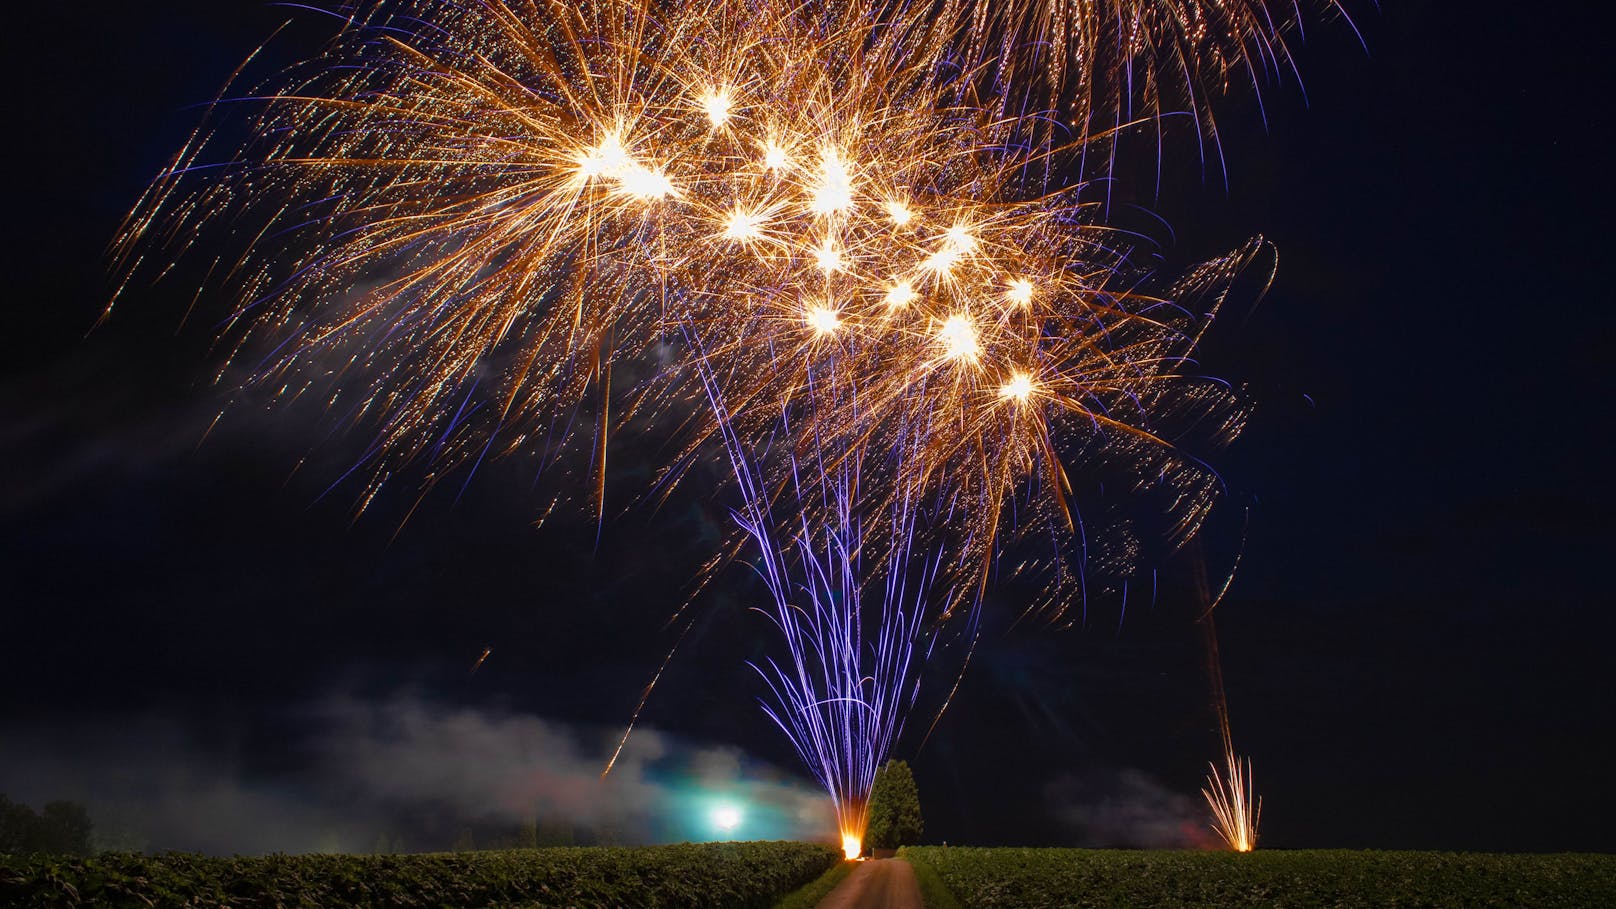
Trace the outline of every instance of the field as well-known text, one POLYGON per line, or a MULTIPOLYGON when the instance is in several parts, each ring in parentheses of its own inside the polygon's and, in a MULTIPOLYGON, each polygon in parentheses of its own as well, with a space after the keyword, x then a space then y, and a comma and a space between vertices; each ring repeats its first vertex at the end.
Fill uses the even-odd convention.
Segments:
POLYGON ((840 860, 840 851, 828 845, 788 843, 726 843, 624 848, 564 848, 412 855, 304 855, 222 859, 175 853, 154 855, 106 854, 93 858, 0 855, 0 905, 38 907, 139 906, 231 907, 235 909, 356 906, 381 907, 579 907, 643 907, 647 909, 768 909, 780 896, 816 878, 840 860))
MULTIPOLYGON (((624 848, 566 848, 387 856, 313 855, 218 859, 175 853, 155 855, 104 854, 94 858, 0 855, 0 905, 39 907, 119 906, 256 907, 565 907, 765 908, 838 864, 839 852, 826 844, 738 843, 624 848)), ((1561 907, 1616 906, 1616 855, 1516 855, 1408 852, 1266 850, 1249 853, 942 847, 906 847, 900 854, 916 866, 929 909, 1052 909, 1056 907, 1561 907)))
POLYGON ((900 856, 935 875, 964 909, 1052 909, 1058 907, 1479 907, 1483 906, 1552 907, 1616 906, 1616 856, 1580 854, 1538 855, 1322 850, 1298 851, 1262 850, 1252 853, 1003 848, 905 847, 900 856))

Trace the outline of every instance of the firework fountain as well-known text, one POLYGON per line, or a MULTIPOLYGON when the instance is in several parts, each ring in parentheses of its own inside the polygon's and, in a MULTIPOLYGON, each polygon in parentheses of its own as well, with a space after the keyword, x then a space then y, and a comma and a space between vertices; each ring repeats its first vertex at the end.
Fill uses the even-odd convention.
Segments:
POLYGON ((863 564, 864 522, 859 513, 859 466, 802 465, 786 503, 798 505, 778 517, 745 461, 735 463, 745 505, 736 518, 759 555, 755 563, 770 595, 769 606, 758 610, 770 620, 784 645, 784 658, 753 664, 770 691, 762 706, 833 798, 843 849, 849 859, 861 853, 868 799, 877 769, 893 746, 918 692, 917 662, 930 654, 920 653, 929 577, 924 572, 910 587, 911 554, 905 538, 912 534, 915 512, 897 503, 886 515, 896 539, 873 578, 863 564))
MULTIPOLYGON (((1212 828, 1232 852, 1250 852, 1256 848, 1261 803, 1255 792, 1250 758, 1240 759, 1235 750, 1214 614, 1233 580, 1232 570, 1222 588, 1210 601, 1199 622, 1204 637, 1212 709, 1220 738, 1222 766, 1209 761, 1209 771, 1202 792, 1212 816, 1212 828)), ((1198 572, 1202 598, 1207 598, 1204 574, 1198 572)))
POLYGON ((1223 752, 1224 767, 1220 770, 1216 763, 1209 764, 1208 781, 1202 792, 1213 813, 1213 829, 1232 851, 1249 852, 1256 848, 1261 802, 1255 793, 1249 757, 1242 762, 1229 744, 1223 752))
POLYGON ((606 437, 629 421, 685 439, 660 486, 716 446, 733 469, 737 536, 724 555, 747 551, 769 595, 767 614, 786 655, 757 664, 769 694, 764 708, 831 794, 848 848, 856 853, 870 784, 917 698, 918 665, 936 654, 946 624, 960 617, 967 637, 1000 554, 1028 537, 1057 542, 1018 556, 1012 569, 1045 582, 1027 611, 1055 616, 1081 597, 1090 570, 1127 574, 1141 556, 1126 539, 1091 561, 1087 543, 1105 532, 1085 519, 1067 470, 1122 464, 1133 488, 1167 501, 1169 545, 1191 537, 1217 499, 1218 481, 1174 428, 1193 424, 1208 445, 1237 435, 1244 415, 1226 385, 1197 377, 1190 355, 1257 243, 1201 266, 1160 293, 1078 184, 1050 188, 1048 176, 1088 150, 1091 99, 1107 92, 1122 113, 1137 93, 1159 114, 1169 75, 1190 88, 1282 61, 1287 23, 1251 0, 1045 2, 929 4, 715 0, 666 5, 647 0, 407 0, 357 8, 323 54, 250 95, 250 138, 237 148, 229 130, 201 130, 136 206, 116 247, 126 281, 163 272, 205 232, 248 238, 243 248, 205 263, 211 284, 239 301, 223 333, 251 379, 288 399, 316 396, 343 422, 374 434, 360 464, 359 508, 414 464, 430 486, 492 454, 543 453, 585 411, 593 417, 595 509, 603 509, 606 437), (1038 118, 1013 116, 1005 87, 1037 71, 1049 96, 1089 98, 1058 146, 1038 118))

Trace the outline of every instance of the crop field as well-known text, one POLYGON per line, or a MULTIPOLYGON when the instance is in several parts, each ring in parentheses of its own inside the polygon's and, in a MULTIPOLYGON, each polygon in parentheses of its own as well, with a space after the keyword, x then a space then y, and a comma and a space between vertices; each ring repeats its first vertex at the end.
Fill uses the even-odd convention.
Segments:
POLYGON ((92 858, 0 855, 0 905, 38 907, 149 906, 314 909, 341 906, 390 907, 577 907, 583 909, 632 906, 647 909, 766 909, 780 896, 816 878, 840 860, 840 851, 828 845, 765 842, 674 845, 632 848, 585 847, 407 855, 309 855, 214 859, 188 854, 105 854, 92 858))
POLYGON ((1616 856, 1585 854, 1544 855, 1326 850, 1260 850, 1253 853, 1010 848, 905 847, 900 856, 933 872, 964 909, 1053 909, 1057 907, 1459 907, 1571 907, 1616 906, 1616 856))

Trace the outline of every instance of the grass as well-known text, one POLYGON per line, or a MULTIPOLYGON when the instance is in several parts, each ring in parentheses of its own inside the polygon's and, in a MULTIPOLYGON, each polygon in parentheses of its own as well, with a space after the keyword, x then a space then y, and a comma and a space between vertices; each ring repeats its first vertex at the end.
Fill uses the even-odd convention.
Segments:
POLYGON ((0 905, 52 909, 165 906, 300 909, 346 906, 452 909, 478 907, 609 909, 630 906, 646 909, 768 909, 780 897, 839 863, 840 851, 829 845, 792 843, 718 843, 628 848, 555 848, 413 855, 317 855, 213 858, 181 853, 150 855, 108 853, 92 858, 0 855, 0 905))
POLYGON ((772 909, 811 909, 815 906, 838 885, 850 875, 857 865, 855 861, 843 860, 838 862, 820 876, 787 895, 775 903, 772 909))
MULTIPOLYGON (((811 909, 855 868, 830 845, 783 843, 733 843, 631 848, 571 848, 390 856, 314 855, 223 859, 176 853, 156 855, 106 854, 92 858, 0 855, 0 904, 59 909, 94 906, 169 906, 308 909, 331 906, 402 907, 524 907, 642 907, 646 909, 811 909)), ((926 909, 1077 909, 1081 907, 1379 907, 1616 906, 1616 855, 1514 855, 1414 852, 1260 850, 1248 855, 1219 852, 933 847, 905 847, 899 854, 914 867, 926 909)))
POLYGON ((899 857, 908 860, 915 873, 918 889, 925 909, 963 909, 959 902, 943 883, 939 873, 933 865, 926 862, 911 860, 910 851, 913 847, 902 847, 899 851, 899 857))
POLYGON ((1455 907, 1522 906, 1546 909, 1554 907, 1616 906, 1616 856, 1581 854, 1538 855, 1326 850, 1262 850, 1252 853, 1005 848, 907 847, 902 854, 917 870, 928 909, 949 909, 950 904, 924 890, 928 875, 964 909, 1062 909, 1082 907, 1293 907, 1455 907))

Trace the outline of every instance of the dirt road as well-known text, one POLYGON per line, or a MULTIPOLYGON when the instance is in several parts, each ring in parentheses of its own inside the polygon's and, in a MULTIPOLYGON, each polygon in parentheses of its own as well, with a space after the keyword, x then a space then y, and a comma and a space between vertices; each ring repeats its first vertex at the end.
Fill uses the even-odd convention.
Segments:
POLYGON ((847 878, 818 903, 816 909, 923 909, 913 869, 907 862, 895 858, 865 860, 847 878))

